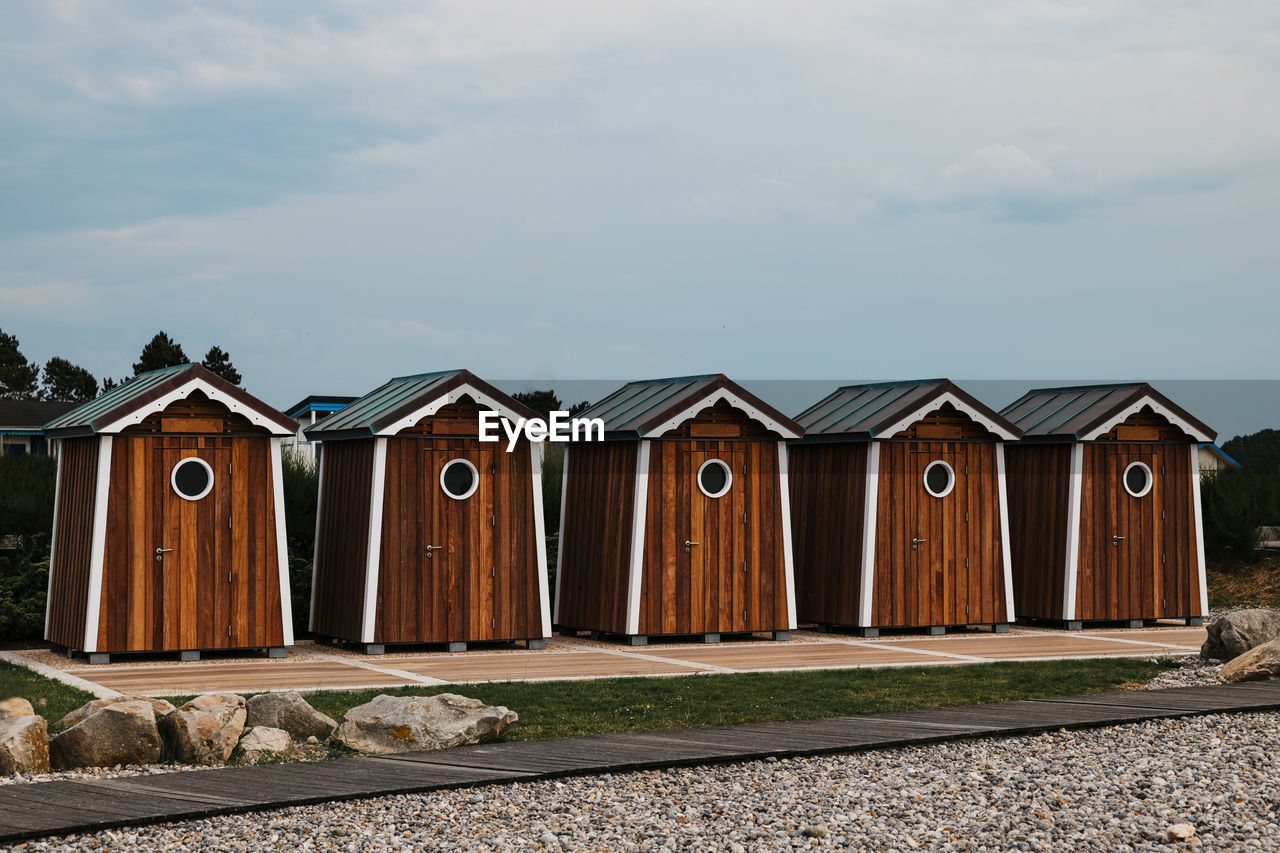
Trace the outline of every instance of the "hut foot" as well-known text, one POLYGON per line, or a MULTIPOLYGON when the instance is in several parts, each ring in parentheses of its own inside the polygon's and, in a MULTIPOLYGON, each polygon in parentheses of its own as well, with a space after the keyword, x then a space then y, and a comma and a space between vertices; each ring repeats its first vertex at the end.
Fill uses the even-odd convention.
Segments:
POLYGON ((830 633, 832 629, 830 624, 824 623, 815 623, 814 627, 814 631, 820 633, 830 633))
POLYGON ((1188 627, 1201 627, 1204 623, 1203 617, 1189 617, 1185 620, 1188 627))
POLYGON ((783 631, 773 631, 773 641, 789 641, 791 638, 791 633, 788 629, 783 631))
POLYGON ((720 642, 720 634, 716 633, 707 633, 703 635, 703 644, 715 644, 720 642))
POLYGON ((266 657, 273 659, 284 658, 288 656, 285 648, 281 646, 282 647, 268 647, 266 650, 266 657))
POLYGON ((1072 631, 1078 631, 1082 629, 1082 622, 1079 620, 1066 620, 1064 623, 1065 630, 1072 631))
POLYGON ((867 639, 876 638, 880 636, 880 629, 875 627, 862 627, 856 629, 856 634, 862 638, 867 639))
POLYGON ((464 642, 449 642, 447 645, 447 652, 465 652, 467 649, 467 644, 464 642))
POLYGON ((1126 627, 1131 628, 1142 628, 1145 624, 1144 620, 1140 619, 1132 619, 1130 620, 1126 620, 1125 623, 1126 627))
POLYGON ((366 655, 382 655, 386 653, 385 645, 380 643, 366 643, 363 650, 366 655))
POLYGON ((601 637, 601 632, 597 630, 588 630, 588 639, 594 641, 599 641, 601 637))
POLYGON ((91 652, 86 654, 88 664, 93 665, 107 664, 110 663, 110 655, 106 653, 91 652))
POLYGON ((648 637, 645 635, 629 635, 627 638, 628 645, 633 646, 646 646, 648 643, 648 637))
POLYGON ((992 627, 993 633, 1000 634, 1009 633, 1010 629, 1010 623, 995 623, 992 627))
POLYGON ((929 626, 927 633, 932 636, 944 635, 946 631, 945 626, 938 626, 929 626))
POLYGON ((178 654, 178 658, 180 662, 192 662, 200 660, 200 651, 196 650, 181 650, 178 654))
POLYGON ((542 638, 533 638, 526 640, 526 648, 529 650, 542 650, 546 648, 546 640, 542 638))

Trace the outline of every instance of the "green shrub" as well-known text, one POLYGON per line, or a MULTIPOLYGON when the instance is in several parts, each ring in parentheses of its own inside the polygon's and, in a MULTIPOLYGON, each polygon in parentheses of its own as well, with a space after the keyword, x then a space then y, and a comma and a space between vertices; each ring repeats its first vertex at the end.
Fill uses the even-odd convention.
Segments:
POLYGON ((15 557, 13 574, 0 578, 0 642, 15 642, 41 639, 43 635, 49 566, 49 535, 42 533, 20 537, 15 557))
POLYGON ((1203 517, 1206 549, 1215 555, 1231 557, 1238 560, 1250 560, 1256 557, 1259 541, 1258 528, 1265 525, 1280 525, 1280 472, 1239 469, 1225 469, 1205 478, 1201 485, 1203 517))
POLYGON ((27 536, 39 533, 51 534, 56 480, 56 460, 51 457, 26 454, 19 456, 0 456, 0 536, 9 535, 27 536))

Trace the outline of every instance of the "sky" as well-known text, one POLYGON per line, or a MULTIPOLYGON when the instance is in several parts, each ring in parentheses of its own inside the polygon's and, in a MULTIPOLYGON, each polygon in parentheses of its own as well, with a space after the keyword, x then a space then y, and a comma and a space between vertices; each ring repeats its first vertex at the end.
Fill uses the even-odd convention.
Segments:
MULTIPOLYGON (((213 344, 228 350, 251 392, 280 407, 309 394, 362 394, 392 376, 462 366, 491 379, 542 384, 717 372, 760 380, 950 376, 959 380, 1276 380, 1280 297, 1280 7, 1273 2, 946 2, 827 0, 700 2, 137 2, 12 1, 0 8, 0 324, 35 362, 61 355, 99 375, 127 376, 143 344, 163 328, 196 360, 213 344)), ((1228 399, 1199 416, 1244 428, 1280 424, 1280 404, 1248 416, 1228 399)))

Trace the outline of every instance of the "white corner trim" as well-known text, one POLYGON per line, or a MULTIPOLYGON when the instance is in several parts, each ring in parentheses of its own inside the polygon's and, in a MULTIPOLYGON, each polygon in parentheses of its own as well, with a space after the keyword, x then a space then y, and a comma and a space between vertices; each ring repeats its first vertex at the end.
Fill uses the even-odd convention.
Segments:
POLYGON ((139 423, 152 414, 162 411, 174 402, 188 397, 197 390, 203 393, 212 400, 223 404, 234 413, 244 416, 252 423, 268 430, 273 436, 288 437, 294 434, 293 430, 282 427, 274 421, 265 417, 255 409, 230 396, 202 379, 194 376, 178 388, 162 396, 132 413, 121 418, 98 430, 98 434, 114 434, 139 423))
POLYGON ((478 403, 497 412, 514 423, 523 417, 505 404, 493 398, 472 386, 466 383, 426 403, 408 415, 398 420, 376 433, 377 436, 392 436, 407 428, 415 425, 422 419, 434 414, 440 409, 459 400, 462 396, 470 396, 478 403))
POLYGON ((47 580, 46 607, 44 629, 44 639, 49 641, 49 619, 51 610, 54 570, 56 563, 57 549, 58 512, 59 497, 61 490, 66 488, 67 484, 63 480, 63 462, 61 452, 56 452, 56 459, 55 500, 50 545, 50 553, 49 568, 47 580))
POLYGON ((881 442, 872 440, 869 445, 866 463, 862 551, 860 563, 858 627, 872 627, 872 596, 874 592, 874 577, 878 506, 878 479, 881 442))
POLYGON ((797 625, 793 554, 789 491, 788 449, 785 442, 779 441, 778 447, 779 483, 781 506, 787 612, 788 630, 796 630, 797 625))
POLYGON ((324 468, 322 455, 318 473, 317 508, 313 544, 312 574, 308 623, 308 631, 315 631, 315 609, 317 581, 317 559, 319 552, 320 533, 324 499, 324 468))
POLYGON ((639 634, 639 619, 643 569, 644 539, 647 510, 647 494, 651 441, 642 440, 638 449, 636 471, 632 525, 631 550, 629 565, 626 611, 626 634, 639 634))
POLYGON ((387 439, 381 436, 375 439, 371 481, 370 515, 368 531, 362 624, 360 642, 374 642, 380 561, 380 546, 385 486, 387 439))
POLYGON ((536 543, 536 569, 538 578, 539 610, 541 617, 541 636, 548 639, 551 635, 551 621, 547 575, 547 559, 542 487, 543 477, 543 454, 546 444, 541 442, 527 442, 531 463, 531 481, 533 496, 533 508, 536 543))
POLYGON ((564 585, 562 572, 565 535, 567 489, 568 485, 569 455, 570 448, 567 444, 564 449, 562 460, 562 472, 560 516, 557 551, 557 571, 553 620, 555 624, 559 624, 560 614, 561 591, 564 585))
POLYGON ((1201 479, 1199 466, 1198 447, 1194 445, 1190 445, 1194 516, 1194 533, 1196 540, 1197 575, 1199 584, 1200 612, 1195 616, 1206 616, 1209 612, 1204 544, 1204 535, 1201 496, 1201 479))
POLYGON ((879 433, 878 438, 889 438, 906 429, 914 423, 948 403, 1004 440, 1015 440, 1019 437, 951 392, 947 392, 927 403, 879 433))
POLYGON ((1144 395, 1139 400, 1122 410, 1106 422, 1088 433, 1081 435, 1079 440, 1084 441, 1094 440, 1103 435, 1143 408, 1149 406, 1154 412, 1196 439, 1200 443, 1213 443, 1213 438, 1196 428, 1148 395, 1144 395))
POLYGON ((1000 528, 1006 612, 1004 621, 1012 623, 1016 621, 1011 562, 1011 542, 1009 530, 1009 517, 1004 443, 999 443, 996 447, 1000 528))
POLYGON ((283 492, 282 463, 282 438, 274 437, 271 440, 271 465, 274 499, 275 526, 283 645, 287 647, 294 645, 288 551, 285 524, 285 510, 283 492))
POLYGON ((112 465, 112 450, 113 438, 109 435, 100 435, 96 472, 96 484, 86 607, 85 631, 82 652, 97 652, 97 646, 105 556, 105 544, 110 476, 112 465))
POLYGON ((733 406, 740 409, 773 431, 777 432, 784 438, 797 439, 802 435, 783 425, 724 388, 720 388, 681 411, 646 434, 643 438, 656 438, 673 429, 691 417, 723 400, 727 401, 733 406))
POLYGON ((1074 620, 1076 616, 1076 599, 1079 562, 1079 545, 1081 521, 1083 474, 1083 461, 1084 445, 1076 442, 1071 449, 1071 468, 1068 486, 1068 502, 1067 537, 1064 567, 1063 620, 1074 620))

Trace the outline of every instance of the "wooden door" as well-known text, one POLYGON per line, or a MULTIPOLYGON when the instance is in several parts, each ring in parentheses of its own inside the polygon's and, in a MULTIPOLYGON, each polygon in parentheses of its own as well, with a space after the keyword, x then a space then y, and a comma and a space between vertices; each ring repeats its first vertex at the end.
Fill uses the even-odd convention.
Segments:
POLYGON ((683 470, 693 475, 688 490, 688 511, 685 515, 686 526, 682 537, 679 586, 688 588, 688 630, 692 633, 717 633, 749 630, 745 596, 748 583, 743 531, 745 479, 742 451, 685 450, 683 470))
POLYGON ((211 439, 187 437, 157 440, 154 445, 152 495, 156 495, 153 556, 155 576, 153 588, 159 591, 153 636, 160 638, 158 649, 173 650, 229 648, 247 644, 246 638, 236 635, 231 626, 247 624, 247 618, 236 618, 247 610, 248 571, 235 571, 231 559, 231 497, 233 492, 230 449, 211 439))
POLYGON ((1159 446, 1128 444, 1106 449, 1104 484, 1106 492, 1105 527, 1101 544, 1105 556, 1102 576, 1094 579, 1106 592, 1105 609, 1094 618, 1115 619, 1156 618, 1164 616, 1166 600, 1161 508, 1164 486, 1162 481, 1163 455, 1159 446))
POLYGON ((426 543, 423 550, 424 582, 443 592, 448 642, 496 640, 497 612, 510 612, 510 602, 500 600, 495 548, 495 462, 493 449, 466 448, 425 450, 428 461, 422 483, 426 543))

